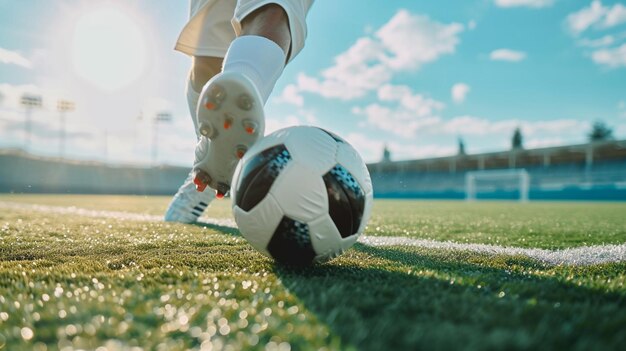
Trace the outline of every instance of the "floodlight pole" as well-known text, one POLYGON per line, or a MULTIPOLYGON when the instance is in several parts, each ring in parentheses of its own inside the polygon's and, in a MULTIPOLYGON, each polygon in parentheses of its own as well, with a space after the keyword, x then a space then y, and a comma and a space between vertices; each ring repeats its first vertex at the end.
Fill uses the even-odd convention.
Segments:
POLYGON ((158 156, 158 124, 162 122, 170 122, 172 119, 172 115, 167 112, 161 112, 156 114, 153 120, 152 147, 152 165, 156 165, 157 160, 158 156))
POLYGON ((59 157, 63 159, 65 151, 66 133, 66 123, 65 125, 66 113, 69 112, 74 111, 75 107, 74 103, 70 101, 66 100, 57 100, 57 109, 59 113, 59 124, 60 122, 59 131, 59 157))
POLYGON ((32 110, 36 108, 40 108, 42 105, 42 101, 41 96, 30 94, 24 94, 21 98, 20 103, 25 109, 25 116, 24 127, 25 133, 24 148, 27 152, 30 146, 32 123, 32 110))

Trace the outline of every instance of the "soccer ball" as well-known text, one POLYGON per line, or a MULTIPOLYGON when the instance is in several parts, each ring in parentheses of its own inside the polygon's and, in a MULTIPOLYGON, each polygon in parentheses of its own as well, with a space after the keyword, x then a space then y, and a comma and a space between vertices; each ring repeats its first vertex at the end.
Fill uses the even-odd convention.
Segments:
POLYGON ((255 249, 281 263, 295 265, 306 265, 315 262, 322 262, 338 256, 353 245, 364 230, 371 211, 373 191, 369 172, 357 151, 346 141, 334 134, 316 127, 299 126, 279 130, 260 140, 248 150, 237 166, 232 183, 233 212, 240 231, 255 249))

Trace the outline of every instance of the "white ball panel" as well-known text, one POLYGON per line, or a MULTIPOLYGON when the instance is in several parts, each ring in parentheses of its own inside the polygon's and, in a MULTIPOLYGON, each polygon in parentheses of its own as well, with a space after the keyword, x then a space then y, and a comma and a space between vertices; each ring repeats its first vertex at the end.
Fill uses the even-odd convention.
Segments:
MULTIPOLYGON (((244 163, 240 160, 237 165, 234 172, 233 178, 231 182, 231 198, 234 199, 236 198, 236 193, 238 189, 240 181, 239 181, 241 173, 241 167, 242 169, 244 163)), ((232 201, 232 206, 234 207, 235 205, 235 201, 232 201)))
POLYGON ((328 214, 326 214, 308 223, 312 245, 317 255, 317 261, 324 261, 338 256, 343 252, 342 248, 344 247, 341 241, 342 239, 339 232, 331 218, 328 214))
POLYGON ((372 185, 369 172, 359 153, 349 144, 345 143, 338 143, 337 156, 337 163, 338 163, 348 170, 361 186, 364 192, 367 193, 372 191, 372 185))
POLYGON ((344 252, 354 245, 357 241, 360 235, 361 234, 356 234, 358 235, 353 235, 346 238, 341 238, 340 240, 339 247, 341 247, 341 252, 344 252))
POLYGON ((297 128, 293 128, 289 130, 290 134, 285 143, 288 150, 291 154, 293 159, 301 162, 311 169, 319 175, 323 175, 336 164, 336 155, 338 143, 329 135, 325 132, 315 127, 301 127, 297 128))
POLYGON ((328 213, 328 199, 326 189, 322 177, 311 170, 306 162, 306 166, 302 163, 297 161, 293 161, 287 168, 286 167, 271 187, 270 193, 274 197, 285 214, 298 221, 307 222, 316 218, 323 214, 328 213))
POLYGON ((267 250, 267 246, 284 215, 276 200, 269 194, 265 198, 250 211, 246 212, 237 206, 232 207, 235 219, 241 233, 250 243, 253 247, 268 256, 270 256, 267 250))

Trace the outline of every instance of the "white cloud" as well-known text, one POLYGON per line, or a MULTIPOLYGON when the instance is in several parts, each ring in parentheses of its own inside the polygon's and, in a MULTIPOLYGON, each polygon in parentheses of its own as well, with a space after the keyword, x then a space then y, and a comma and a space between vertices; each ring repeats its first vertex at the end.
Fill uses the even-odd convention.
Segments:
POLYGON ((597 39, 582 39, 577 42, 580 46, 593 48, 604 47, 612 45, 616 40, 614 36, 612 35, 606 35, 602 37, 597 39))
POLYGON ((526 53, 521 51, 517 51, 509 49, 498 49, 490 52, 490 59, 496 61, 520 62, 526 58, 526 53))
POLYGON ((378 96, 381 101, 395 101, 399 102, 401 107, 413 113, 418 117, 426 117, 432 115, 435 111, 443 109, 446 106, 442 103, 433 99, 426 97, 420 94, 413 94, 410 88, 411 87, 386 84, 382 86, 378 89, 378 96))
POLYGON ((520 127, 524 137, 529 138, 533 137, 538 138, 552 137, 566 135, 575 136, 588 129, 589 122, 571 119, 561 119, 542 121, 527 121, 512 119, 493 121, 484 118, 465 115, 467 116, 459 116, 443 122, 428 131, 435 134, 474 136, 499 135, 511 136, 515 128, 520 127))
POLYGON ((417 70, 423 65, 434 61, 444 55, 453 53, 460 40, 458 36, 464 29, 463 25, 458 23, 444 24, 432 20, 426 16, 412 14, 405 10, 400 10, 384 25, 373 34, 359 38, 349 49, 335 57, 333 65, 325 69, 316 77, 302 73, 298 75, 296 84, 286 87, 280 96, 293 102, 300 103, 301 92, 315 93, 327 98, 333 98, 348 100, 359 98, 391 80, 394 74, 400 72, 417 70))
MULTIPOLYGON (((457 150, 457 144, 448 142, 458 136, 462 136, 466 142, 466 146, 475 142, 481 145, 481 140, 487 138, 500 148, 505 149, 509 147, 510 139, 515 128, 521 128, 525 147, 530 148, 546 147, 575 142, 583 142, 586 138, 585 133, 590 127, 589 122, 572 119, 561 119, 538 121, 527 121, 519 119, 510 119, 495 121, 480 117, 465 115, 446 120, 433 115, 419 117, 400 106, 393 107, 372 104, 362 108, 355 107, 352 112, 358 115, 363 115, 366 119, 365 126, 372 126, 379 130, 385 131, 392 134, 392 140, 374 139, 369 135, 358 133, 350 134, 347 139, 363 156, 367 161, 380 161, 382 149, 386 143, 392 153, 393 159, 410 159, 451 155, 455 154, 457 150), (448 141, 443 144, 420 144, 420 140, 437 140, 448 141)), ((392 93, 402 92, 403 89, 390 90, 390 96, 399 96, 392 93)), ((373 135, 380 137, 386 135, 378 133, 373 135)))
POLYGON ((584 121, 571 119, 555 119, 557 120, 537 121, 524 121, 520 123, 522 131, 527 137, 537 137, 548 134, 559 135, 568 135, 566 134, 575 135, 580 134, 588 129, 589 123, 584 121))
POLYGON ((362 133, 353 132, 343 136, 359 153, 365 162, 376 162, 382 160, 382 152, 385 145, 383 141, 374 139, 370 136, 362 133))
POLYGON ((444 121, 430 131, 436 134, 455 135, 459 135, 468 136, 466 135, 482 136, 492 134, 505 134, 512 130, 519 125, 519 121, 515 120, 493 121, 483 118, 465 115, 452 118, 452 119, 444 121))
POLYGON ((390 151, 393 160, 402 160, 453 155, 456 151, 456 145, 420 144, 413 142, 391 141, 391 142, 373 139, 371 136, 360 133, 350 133, 345 135, 345 139, 356 149, 363 158, 365 162, 379 162, 382 158, 383 149, 386 145, 390 151))
POLYGON ((283 102, 295 105, 295 106, 302 107, 304 103, 304 98, 300 93, 297 86, 293 84, 288 84, 285 88, 281 94, 281 95, 276 98, 278 102, 283 102))
POLYGON ((4 49, 0 47, 0 63, 7 64, 12 64, 20 66, 26 68, 32 68, 32 63, 27 59, 17 52, 4 49))
POLYGON ((571 32, 575 34, 578 34, 584 31, 588 28, 601 20, 605 15, 608 9, 602 5, 601 1, 595 0, 589 6, 567 16, 566 22, 571 32))
POLYGON ((300 109, 296 114, 292 114, 280 119, 276 118, 267 118, 266 120, 265 133, 266 135, 281 129, 293 126, 308 125, 317 125, 318 121, 317 117, 310 111, 300 109))
POLYGON ((526 7, 539 8, 550 6, 554 3, 554 0, 495 0, 495 4, 500 7, 518 7, 522 6, 526 7))
POLYGON ((528 149, 541 148, 556 146, 565 145, 566 143, 562 138, 558 137, 549 137, 547 138, 532 138, 524 141, 524 147, 528 149))
POLYGON ((453 85, 451 89, 451 94, 452 98, 455 103, 460 103, 464 102, 467 95, 470 91, 471 90, 470 86, 464 83, 458 83, 453 85))
POLYGON ((609 9, 607 13, 604 21, 603 26, 607 28, 615 26, 626 22, 626 6, 619 3, 614 5, 611 9, 609 9))
POLYGON ((359 107, 352 108, 352 112, 357 115, 365 116, 368 125, 375 127, 377 129, 389 132, 397 136, 408 138, 414 137, 420 129, 439 123, 440 119, 438 116, 430 116, 430 115, 419 117, 413 112, 403 108, 396 108, 384 106, 374 103, 363 108, 359 107))
POLYGON ((458 23, 444 24, 434 21, 426 16, 418 14, 414 15, 405 10, 399 10, 394 17, 377 32, 376 36, 391 55, 384 58, 387 64, 395 70, 410 70, 419 68, 423 64, 437 60, 440 56, 453 53, 460 40, 458 36, 464 29, 463 25, 458 23))
POLYGON ((360 115, 365 117, 366 124, 375 128, 386 131, 401 137, 409 138, 415 136, 419 130, 438 123, 441 118, 436 114, 446 106, 443 103, 420 94, 414 94, 408 86, 385 84, 379 88, 377 92, 378 98, 384 105, 377 103, 373 103, 363 107, 353 107, 352 112, 356 115, 360 115))
POLYGON ((620 46, 615 48, 598 50, 592 53, 592 59, 595 63, 613 68, 622 67, 626 67, 626 43, 620 46))
POLYGON ((393 158, 400 159, 420 159, 434 157, 450 156, 456 154, 457 150, 457 145, 443 145, 435 144, 419 145, 396 142, 390 142, 388 146, 393 158))
POLYGON ((619 3, 616 4, 611 7, 604 6, 600 0, 594 0, 589 6, 582 9, 567 16, 566 20, 566 24, 568 28, 573 34, 577 35, 585 31, 590 28, 604 29, 616 26, 626 22, 626 7, 619 3))

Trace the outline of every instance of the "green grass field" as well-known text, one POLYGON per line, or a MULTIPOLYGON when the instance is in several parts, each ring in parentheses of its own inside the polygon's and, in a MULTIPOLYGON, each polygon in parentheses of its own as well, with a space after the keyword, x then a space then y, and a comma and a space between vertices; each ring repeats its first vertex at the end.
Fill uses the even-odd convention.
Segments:
MULTIPOLYGON (((334 261, 308 268, 282 267, 253 250, 235 229, 214 225, 188 225, 105 217, 91 217, 21 208, 0 207, 0 350, 231 350, 250 349, 273 350, 315 350, 508 349, 619 350, 626 346, 626 262, 585 266, 551 265, 523 256, 479 254, 468 250, 428 249, 414 246, 376 247, 359 244, 334 261)), ((626 243, 626 203, 543 203, 378 201, 365 234, 555 250, 593 245, 626 243)), ((1 195, 0 202, 70 207, 160 215, 170 199, 163 197, 1 195)), ((228 200, 213 203, 209 216, 231 219, 228 200)))

